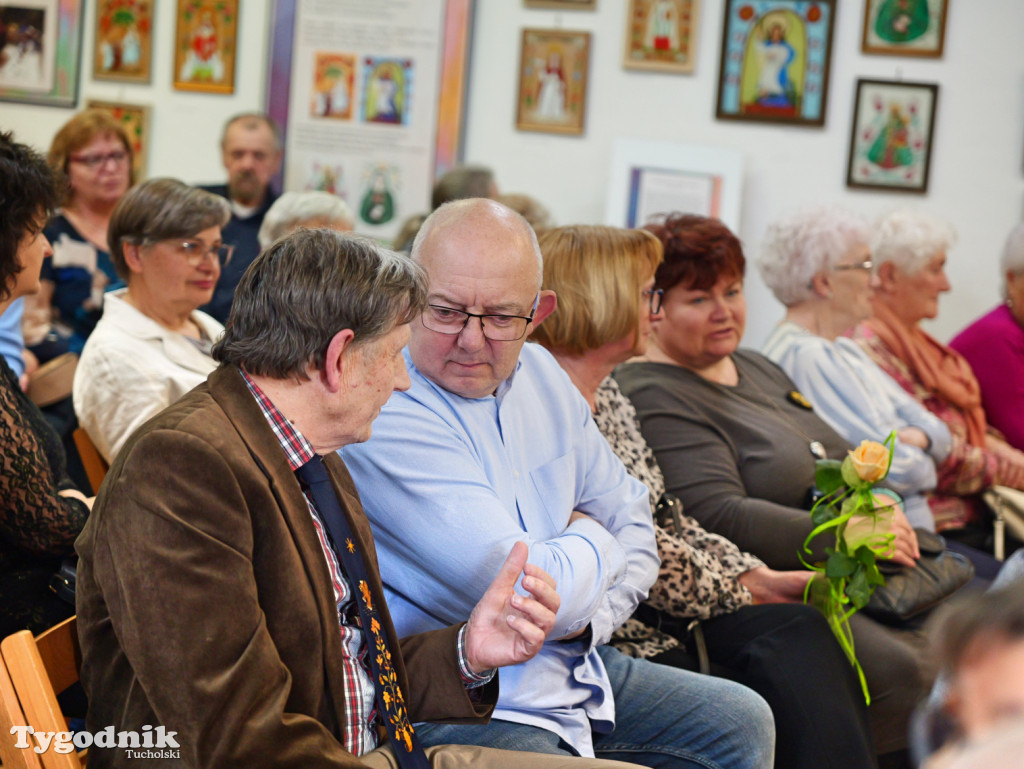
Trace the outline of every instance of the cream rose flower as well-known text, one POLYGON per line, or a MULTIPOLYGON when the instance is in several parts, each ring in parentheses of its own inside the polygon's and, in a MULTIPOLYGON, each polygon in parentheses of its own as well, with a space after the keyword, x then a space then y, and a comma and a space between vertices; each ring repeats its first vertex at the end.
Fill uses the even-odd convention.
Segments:
POLYGON ((854 450, 849 452, 849 460, 859 479, 863 481, 871 483, 881 480, 887 475, 889 466, 889 450, 882 444, 875 441, 865 440, 854 450))

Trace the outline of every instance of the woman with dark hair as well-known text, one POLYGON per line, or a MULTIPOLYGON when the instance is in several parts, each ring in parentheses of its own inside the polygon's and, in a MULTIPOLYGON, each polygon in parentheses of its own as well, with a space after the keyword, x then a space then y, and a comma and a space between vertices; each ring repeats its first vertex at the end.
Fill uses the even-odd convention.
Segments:
POLYGON ((531 339, 547 347, 588 402, 596 425, 629 472, 649 488, 661 568, 645 604, 612 636, 612 644, 626 654, 696 671, 700 648, 706 648, 710 673, 743 683, 763 696, 772 709, 777 732, 775 764, 790 769, 865 769, 875 762, 863 697, 852 669, 819 612, 800 603, 811 573, 806 570, 776 571, 720 536, 708 532, 684 512, 668 517, 657 514, 672 505, 658 464, 639 431, 635 412, 610 375, 616 365, 646 350, 653 320, 660 314, 661 294, 652 287, 663 247, 650 232, 598 226, 570 226, 545 230, 538 237, 544 268, 543 288, 557 292, 559 310, 531 332, 531 339))
POLYGON ((43 262, 41 290, 26 307, 26 342, 40 350, 43 359, 68 349, 79 353, 101 314, 103 293, 120 285, 107 245, 107 230, 114 207, 134 182, 132 143, 122 125, 107 112, 94 108, 75 114, 55 135, 48 153, 48 160, 52 168, 67 180, 60 210, 47 226, 45 231, 54 253, 43 262), (61 341, 43 348, 37 347, 51 329, 53 323, 60 332, 61 341))
MULTIPOLYGON (((843 457, 852 446, 820 419, 783 371, 759 353, 738 349, 745 327, 746 308, 743 292, 745 260, 740 242, 721 222, 706 217, 673 214, 648 228, 664 246, 664 260, 655 274, 654 289, 664 291, 662 310, 652 327, 651 344, 639 361, 624 364, 615 371, 617 383, 636 408, 643 434, 664 475, 666 489, 680 498, 685 510, 707 530, 722 535, 775 570, 795 569, 801 566, 798 554, 813 525, 807 510, 817 458, 843 457)), ((925 668, 924 639, 918 633, 889 629, 859 613, 851 619, 857 652, 873 698, 869 711, 876 748, 882 754, 906 749, 908 716, 929 685, 932 674, 925 668)), ((915 534, 901 511, 896 510, 892 532, 895 536, 892 560, 911 566, 919 556, 915 534)))
MULTIPOLYGON (((86 521, 92 502, 74 488, 66 473, 65 456, 59 439, 40 412, 23 393, 12 370, 0 358, 0 568, 0 638, 25 628, 37 633, 73 614, 74 607, 60 600, 47 586, 62 557, 74 554, 74 541, 86 521)), ((9 133, 0 135, 0 200, 3 206, 0 221, 0 314, 17 298, 39 292, 41 263, 53 252, 42 228, 59 201, 54 175, 43 159, 25 145, 15 143, 9 133)))
POLYGON ((222 244, 221 229, 230 219, 230 208, 225 198, 173 179, 149 179, 125 195, 110 217, 109 245, 115 268, 128 287, 106 294, 104 314, 83 349, 73 386, 74 407, 80 423, 109 463, 136 428, 203 381, 216 366, 210 349, 224 331, 221 323, 198 309, 210 301, 223 265, 229 261, 234 247, 222 244))

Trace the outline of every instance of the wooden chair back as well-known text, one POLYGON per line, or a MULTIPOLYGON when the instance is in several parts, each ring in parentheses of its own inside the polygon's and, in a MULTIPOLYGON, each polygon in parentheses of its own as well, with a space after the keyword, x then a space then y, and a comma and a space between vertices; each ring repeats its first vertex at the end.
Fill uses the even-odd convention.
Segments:
MULTIPOLYGON (((78 681, 81 658, 77 634, 76 617, 72 617, 35 637, 27 629, 14 634, 0 642, 0 649, 26 722, 41 732, 68 731, 68 723, 57 702, 57 695, 78 681)), ((85 765, 85 752, 56 753, 52 746, 39 756, 43 769, 82 769, 85 765)))
POLYGON ((110 466, 100 453, 84 428, 79 427, 74 430, 72 437, 94 494, 98 493, 99 488, 110 466))
MULTIPOLYGON (((43 769, 39 757, 31 748, 15 748, 18 737, 11 732, 13 726, 23 726, 28 723, 23 712, 5 663, 0 657, 0 763, 4 769, 43 769)), ((30 741, 34 748, 35 743, 30 741)))

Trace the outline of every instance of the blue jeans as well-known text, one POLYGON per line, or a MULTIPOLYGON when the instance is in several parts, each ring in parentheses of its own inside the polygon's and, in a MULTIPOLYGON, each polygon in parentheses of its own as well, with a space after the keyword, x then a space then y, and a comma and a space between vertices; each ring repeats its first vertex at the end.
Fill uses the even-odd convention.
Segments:
MULTIPOLYGON (((733 682, 631 658, 606 645, 598 649, 609 676, 616 704, 615 729, 609 734, 593 734, 596 757, 656 767, 691 769, 771 769, 773 762, 775 732, 772 714, 766 702, 752 690, 733 682)), ((494 719, 488 725, 422 724, 416 728, 424 745, 452 744, 473 744, 506 749, 575 755, 575 751, 554 733, 538 727, 494 719)))

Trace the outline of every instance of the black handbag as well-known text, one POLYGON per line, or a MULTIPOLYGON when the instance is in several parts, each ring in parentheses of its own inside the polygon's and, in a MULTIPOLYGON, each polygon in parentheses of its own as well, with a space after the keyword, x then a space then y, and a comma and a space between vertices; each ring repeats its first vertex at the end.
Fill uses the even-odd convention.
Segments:
POLYGON ((76 603, 76 593, 77 557, 70 557, 62 560, 58 571, 51 576, 49 585, 51 590, 62 600, 74 607, 76 603))
POLYGON ((924 529, 915 529, 921 556, 915 567, 907 567, 888 561, 880 561, 878 567, 886 581, 885 586, 877 588, 863 611, 874 619, 888 624, 899 625, 916 616, 926 612, 957 592, 973 578, 975 573, 973 564, 964 556, 946 549, 944 538, 924 529))

